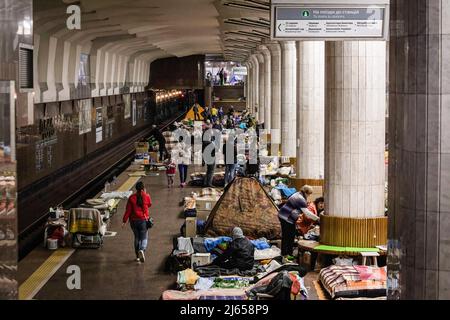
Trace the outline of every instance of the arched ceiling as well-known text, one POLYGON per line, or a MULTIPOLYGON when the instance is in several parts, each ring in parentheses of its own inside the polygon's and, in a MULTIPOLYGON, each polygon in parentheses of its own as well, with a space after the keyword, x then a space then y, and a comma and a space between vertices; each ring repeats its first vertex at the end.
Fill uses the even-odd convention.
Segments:
POLYGON ((269 37, 269 0, 107 0, 39 0, 34 2, 34 22, 35 32, 39 34, 47 34, 58 38, 83 44, 90 44, 93 48, 111 50, 125 54, 142 57, 150 60, 161 57, 172 56, 180 57, 196 54, 223 55, 226 60, 242 61, 265 39, 269 37), (67 13, 66 9, 69 4, 80 4, 82 9, 82 29, 71 31, 66 26, 67 13))

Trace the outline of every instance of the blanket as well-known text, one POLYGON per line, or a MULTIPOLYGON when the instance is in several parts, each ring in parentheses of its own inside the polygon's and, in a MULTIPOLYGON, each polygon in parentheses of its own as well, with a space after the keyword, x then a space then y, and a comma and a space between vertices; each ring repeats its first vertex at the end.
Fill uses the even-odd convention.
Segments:
POLYGON ((101 215, 99 211, 95 209, 81 208, 71 209, 69 219, 69 232, 73 233, 96 234, 100 232, 100 228, 102 224, 101 215))
MULTIPOLYGON (((205 241, 205 246, 208 252, 210 252, 220 244, 224 242, 228 243, 232 241, 232 238, 228 237, 219 237, 215 238, 206 238, 205 241)), ((255 240, 251 240, 251 242, 255 247, 255 249, 260 250, 270 249, 271 247, 267 240, 268 239, 263 238, 255 240)))
POLYGON ((265 269, 261 266, 257 265, 256 264, 252 270, 242 271, 238 269, 225 269, 217 266, 211 265, 209 266, 204 266, 195 268, 195 270, 200 277, 212 277, 229 276, 233 276, 252 277, 262 272, 265 272, 265 269))
POLYGON ((387 284, 386 273, 379 268, 375 267, 361 267, 359 272, 357 266, 338 266, 334 265, 320 270, 319 278, 325 288, 332 298, 354 296, 360 297, 367 296, 378 296, 386 294, 387 284))
POLYGON ((244 288, 240 289, 212 289, 197 291, 187 291, 185 292, 173 290, 167 290, 163 292, 162 296, 162 300, 185 300, 183 301, 192 300, 248 300, 247 295, 244 288))

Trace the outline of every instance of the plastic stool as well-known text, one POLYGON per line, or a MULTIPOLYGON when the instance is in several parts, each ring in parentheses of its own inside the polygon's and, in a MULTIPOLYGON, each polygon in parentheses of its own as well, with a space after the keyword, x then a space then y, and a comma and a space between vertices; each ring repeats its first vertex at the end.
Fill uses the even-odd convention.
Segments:
POLYGON ((367 258, 371 258, 372 264, 369 266, 378 266, 377 259, 377 257, 381 256, 376 252, 361 252, 362 260, 362 265, 364 265, 365 266, 367 262, 367 258))

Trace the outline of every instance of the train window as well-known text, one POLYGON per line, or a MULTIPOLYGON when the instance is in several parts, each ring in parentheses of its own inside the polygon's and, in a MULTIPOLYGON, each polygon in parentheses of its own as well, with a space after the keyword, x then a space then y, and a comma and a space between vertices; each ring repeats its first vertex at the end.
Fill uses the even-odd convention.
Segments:
POLYGON ((33 89, 33 47, 22 44, 19 47, 19 85, 20 89, 33 89))

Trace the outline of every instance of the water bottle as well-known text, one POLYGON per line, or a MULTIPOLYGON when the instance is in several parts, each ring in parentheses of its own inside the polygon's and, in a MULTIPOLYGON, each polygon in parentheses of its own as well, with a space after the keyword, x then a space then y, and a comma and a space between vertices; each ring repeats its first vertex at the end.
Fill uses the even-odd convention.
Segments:
POLYGON ((108 180, 105 184, 104 191, 105 193, 109 193, 110 191, 110 184, 108 180))

